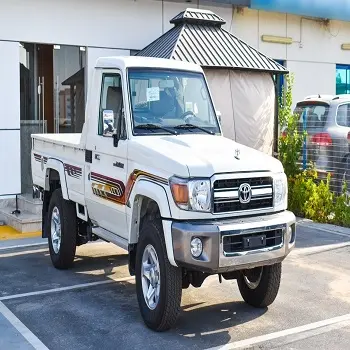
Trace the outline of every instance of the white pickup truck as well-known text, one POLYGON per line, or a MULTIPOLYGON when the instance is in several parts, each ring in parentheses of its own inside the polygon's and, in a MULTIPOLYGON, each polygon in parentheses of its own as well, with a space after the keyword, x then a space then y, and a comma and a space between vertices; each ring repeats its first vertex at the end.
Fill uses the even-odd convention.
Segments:
POLYGON ((281 274, 281 263, 295 246, 295 215, 287 210, 287 181, 281 163, 276 159, 223 137, 218 117, 201 67, 194 64, 169 60, 135 57, 106 57, 97 60, 88 96, 85 123, 81 134, 32 134, 32 174, 35 194, 43 199, 43 236, 48 238, 51 260, 56 268, 65 269, 73 264, 77 246, 100 238, 129 250, 129 273, 136 276, 136 290, 141 314, 147 326, 156 331, 166 330, 173 326, 180 310, 182 289, 191 286, 200 287, 207 276, 217 274, 220 279, 236 279, 243 299, 253 307, 266 307, 274 301, 279 289, 281 274))

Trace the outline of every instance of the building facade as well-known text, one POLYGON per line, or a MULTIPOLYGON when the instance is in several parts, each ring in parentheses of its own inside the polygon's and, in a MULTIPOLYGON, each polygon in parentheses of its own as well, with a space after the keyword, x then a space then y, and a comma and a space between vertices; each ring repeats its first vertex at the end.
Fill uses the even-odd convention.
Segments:
POLYGON ((202 1, 118 0, 50 0, 16 0, 2 5, 0 17, 0 161, 3 167, 0 173, 0 199, 12 198, 17 194, 30 191, 30 134, 34 132, 80 132, 83 124, 86 96, 94 63, 99 56, 114 55, 133 55, 173 26, 168 21, 187 7, 209 9, 226 20, 224 28, 260 51, 283 64, 295 76, 294 93, 294 102, 310 94, 325 94, 350 93, 350 22, 350 9, 345 0, 340 0, 329 9, 330 1, 320 0, 312 7, 304 5, 311 2, 304 0, 236 0, 202 1), (344 1, 343 7, 337 6, 344 1))

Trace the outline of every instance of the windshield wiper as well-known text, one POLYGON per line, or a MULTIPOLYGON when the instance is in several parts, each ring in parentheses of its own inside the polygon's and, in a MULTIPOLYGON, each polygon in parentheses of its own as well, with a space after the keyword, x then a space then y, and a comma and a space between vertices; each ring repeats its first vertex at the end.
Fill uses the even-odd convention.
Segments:
POLYGON ((141 124, 133 127, 135 128, 133 129, 138 129, 151 130, 160 129, 165 131, 174 135, 178 135, 178 132, 161 126, 155 124, 149 123, 145 124, 141 124))
POLYGON ((197 126, 193 124, 187 123, 185 124, 180 124, 174 127, 174 129, 198 129, 212 135, 214 135, 214 132, 198 126, 197 126))

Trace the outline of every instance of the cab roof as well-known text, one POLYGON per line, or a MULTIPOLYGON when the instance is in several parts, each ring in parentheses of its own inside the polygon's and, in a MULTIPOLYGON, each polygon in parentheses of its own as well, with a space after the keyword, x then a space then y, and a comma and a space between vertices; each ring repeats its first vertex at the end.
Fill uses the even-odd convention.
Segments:
POLYGON ((134 67, 151 68, 158 68, 171 69, 191 71, 198 72, 203 72, 201 67, 198 65, 193 63, 174 60, 170 59, 154 58, 149 57, 129 56, 114 56, 110 57, 101 57, 97 59, 95 66, 97 68, 112 68, 125 69, 134 67))

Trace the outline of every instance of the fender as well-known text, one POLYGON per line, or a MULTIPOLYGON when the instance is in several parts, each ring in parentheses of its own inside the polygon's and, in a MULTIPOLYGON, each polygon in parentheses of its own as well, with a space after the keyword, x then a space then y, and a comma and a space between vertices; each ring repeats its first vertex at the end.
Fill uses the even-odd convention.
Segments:
POLYGON ((129 199, 129 203, 131 204, 131 219, 129 225, 129 244, 137 243, 138 239, 140 213, 142 205, 142 197, 146 197, 156 202, 159 208, 162 221, 167 254, 169 261, 173 266, 177 266, 174 258, 172 237, 171 232, 171 221, 168 220, 171 218, 171 211, 166 191, 162 185, 147 179, 140 179, 135 185, 129 199))
POLYGON ((69 200, 68 190, 67 185, 66 179, 63 162, 59 160, 53 158, 49 158, 46 165, 45 174, 45 190, 48 191, 50 187, 49 180, 49 174, 51 169, 57 171, 59 175, 60 179, 62 194, 62 195, 65 200, 69 200))

